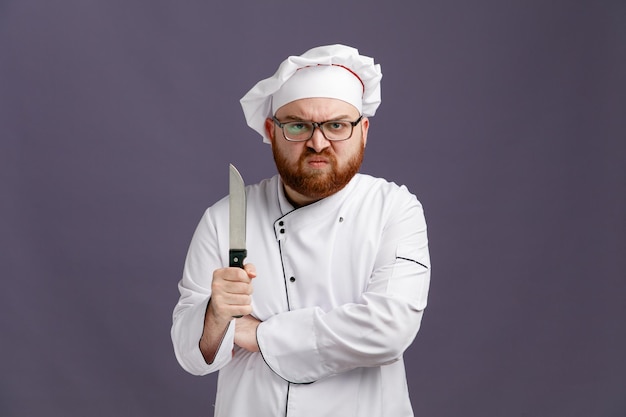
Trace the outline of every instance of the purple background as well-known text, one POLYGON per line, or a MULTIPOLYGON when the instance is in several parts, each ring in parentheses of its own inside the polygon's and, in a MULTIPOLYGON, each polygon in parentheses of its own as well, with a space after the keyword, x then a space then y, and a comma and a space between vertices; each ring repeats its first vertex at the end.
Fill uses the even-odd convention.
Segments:
POLYGON ((0 254, 2 281, 0 296, 0 416, 210 416, 216 375, 200 378, 187 375, 175 361, 168 332, 185 254, 194 229, 204 209, 226 193, 228 162, 236 164, 249 184, 274 174, 270 150, 245 123, 237 100, 257 81, 272 74, 281 60, 321 44, 346 43, 375 58, 383 68, 383 103, 372 123, 363 171, 407 185, 425 205, 433 264, 431 293, 421 332, 406 355, 412 399, 417 416, 544 417, 623 417, 626 413, 626 145, 626 1, 511 0, 507 1, 344 1, 256 0, 234 1, 97 0, 51 1, 5 0, 0 2, 0 254))

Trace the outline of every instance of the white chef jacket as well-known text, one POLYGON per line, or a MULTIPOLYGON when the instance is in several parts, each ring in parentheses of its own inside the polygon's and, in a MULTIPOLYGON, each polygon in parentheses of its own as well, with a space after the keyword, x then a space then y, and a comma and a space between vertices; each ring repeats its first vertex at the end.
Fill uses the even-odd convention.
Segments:
POLYGON ((223 199, 207 210, 194 233, 179 286, 180 298, 173 312, 172 338, 177 359, 183 368, 194 375, 203 375, 219 370, 215 417, 306 417, 310 416, 399 417, 412 416, 402 355, 416 336, 427 301, 430 273, 426 228, 421 204, 406 188, 358 173, 343 190, 316 203, 296 209, 287 201, 279 176, 247 187, 247 262, 256 265, 257 277, 253 279, 252 307, 254 316, 262 321, 256 333, 261 353, 252 353, 233 345, 235 321, 231 321, 212 364, 206 363, 199 349, 205 313, 210 296, 213 270, 228 265, 228 198, 223 199))

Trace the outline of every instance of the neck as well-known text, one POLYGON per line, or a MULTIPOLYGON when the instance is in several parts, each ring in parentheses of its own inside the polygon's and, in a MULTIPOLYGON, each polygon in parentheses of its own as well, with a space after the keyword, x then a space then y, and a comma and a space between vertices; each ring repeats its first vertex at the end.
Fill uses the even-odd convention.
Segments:
POLYGON ((283 183, 283 188, 287 199, 295 208, 299 208, 316 202, 322 199, 320 198, 314 198, 308 197, 302 194, 297 192, 287 185, 283 183))

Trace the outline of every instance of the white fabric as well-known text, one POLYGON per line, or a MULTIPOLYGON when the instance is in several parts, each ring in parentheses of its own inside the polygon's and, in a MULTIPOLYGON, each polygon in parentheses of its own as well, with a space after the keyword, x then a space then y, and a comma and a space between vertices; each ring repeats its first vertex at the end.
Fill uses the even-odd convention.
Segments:
POLYGON ((282 86, 288 80, 301 68, 319 65, 338 65, 350 69, 362 82, 364 89, 362 99, 362 114, 367 117, 373 116, 381 101, 380 83, 382 76, 380 65, 374 63, 373 58, 360 55, 357 49, 343 45, 338 44, 334 45, 320 46, 309 50, 300 56, 291 56, 282 62, 274 75, 257 83, 240 101, 246 120, 248 125, 262 136, 264 142, 271 143, 265 132, 264 124, 266 119, 272 116, 272 97, 282 86))
POLYGON ((213 270, 228 264, 228 198, 223 199, 207 210, 193 236, 179 288, 181 295, 173 315, 172 338, 177 359, 188 372, 199 376, 219 370, 215 417, 343 416, 364 417, 412 417, 402 354, 416 336, 427 301, 430 273, 426 226, 421 205, 407 189, 382 180, 358 174, 344 189, 332 196, 296 210, 287 202, 278 176, 248 188, 247 262, 255 264, 258 276, 254 279, 253 314, 262 321, 256 333, 261 353, 251 353, 234 346, 234 320, 230 325, 212 365, 205 364, 198 346, 210 292, 213 270))
POLYGON ((298 99, 318 97, 339 99, 353 105, 358 111, 360 115, 362 111, 362 99, 364 88, 359 78, 353 73, 347 69, 341 66, 331 65, 317 65, 308 67, 300 68, 292 77, 288 79, 272 97, 272 114, 276 114, 277 110, 284 105, 298 99))

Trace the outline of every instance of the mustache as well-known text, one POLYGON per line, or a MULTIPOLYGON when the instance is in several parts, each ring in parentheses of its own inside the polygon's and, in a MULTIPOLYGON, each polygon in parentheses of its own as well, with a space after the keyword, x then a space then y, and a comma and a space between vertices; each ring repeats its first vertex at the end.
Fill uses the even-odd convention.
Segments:
POLYGON ((303 151, 303 156, 309 156, 313 155, 318 156, 324 156, 331 157, 334 155, 333 154, 329 148, 325 148, 320 152, 315 151, 315 149, 308 147, 303 151))

